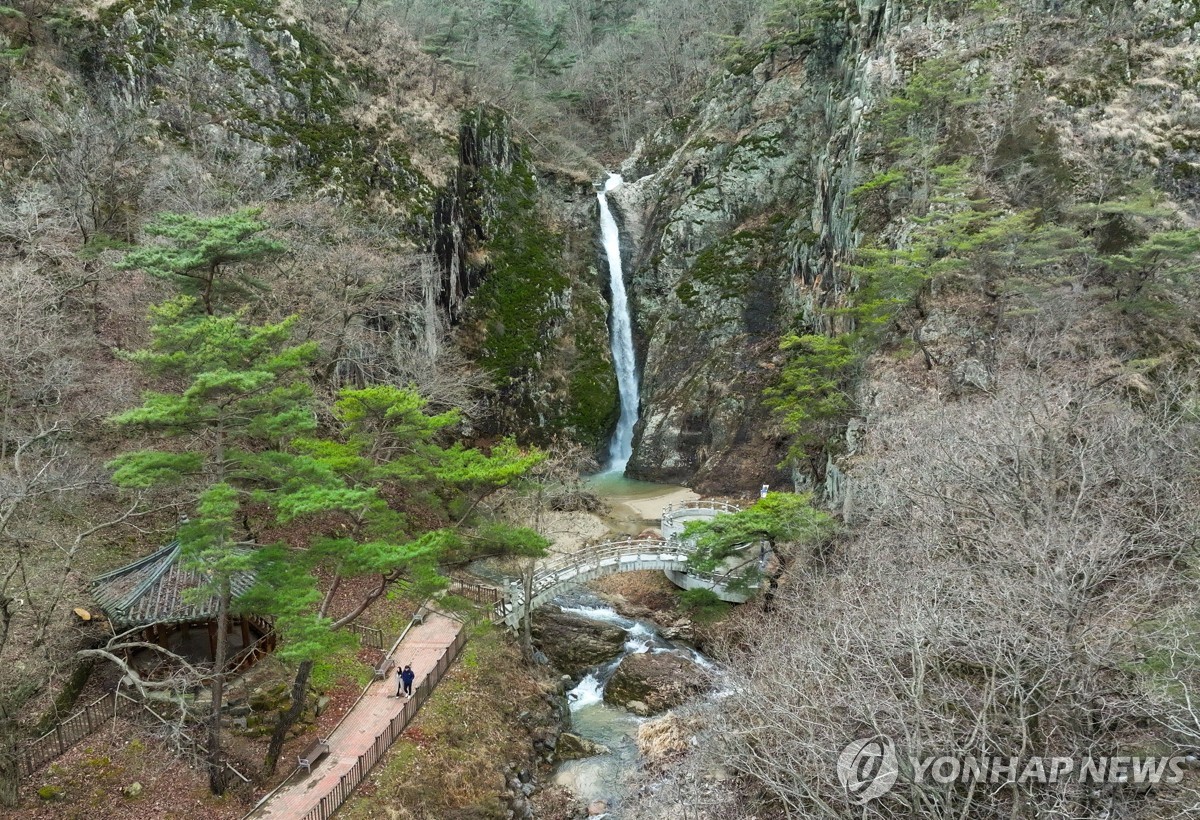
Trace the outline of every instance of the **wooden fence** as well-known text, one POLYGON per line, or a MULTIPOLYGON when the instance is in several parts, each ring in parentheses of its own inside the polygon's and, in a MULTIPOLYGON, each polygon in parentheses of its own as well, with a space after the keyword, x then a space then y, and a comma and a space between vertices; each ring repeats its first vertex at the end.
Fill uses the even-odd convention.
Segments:
POLYGON ((435 666, 415 689, 413 697, 405 704, 403 709, 376 738, 372 746, 358 758, 355 764, 321 800, 318 805, 304 816, 303 820, 328 820, 365 778, 403 731, 432 692, 460 651, 466 640, 466 630, 460 630, 451 645, 445 650, 435 666))
MULTIPOLYGON (((150 708, 128 696, 108 693, 60 723, 41 737, 29 742, 20 753, 22 770, 26 776, 30 776, 45 763, 63 754, 75 744, 98 729, 108 719, 120 714, 125 714, 135 708, 150 708)), ((251 617, 251 621, 262 634, 251 646, 243 648, 230 659, 226 675, 230 676, 240 673, 274 649, 276 638, 272 622, 251 617)), ((378 646, 382 648, 381 632, 378 646)), ((212 679, 204 678, 202 683, 212 679)))
MULTIPOLYGON (((239 674, 255 664, 264 657, 272 652, 275 647, 277 637, 273 630, 262 635, 259 639, 249 646, 238 651, 227 665, 226 677, 230 677, 239 674)), ((202 682, 207 682, 211 680, 211 676, 202 678, 202 682)))
POLYGON ((484 584, 464 581, 455 578, 450 584, 448 591, 452 594, 459 595, 481 605, 490 606, 496 604, 504 598, 504 593, 495 587, 484 584))
POLYGON ((135 707, 140 708, 138 703, 126 697, 108 693, 85 707, 81 711, 61 722, 53 729, 39 738, 28 743, 21 751, 21 764, 25 775, 29 776, 46 763, 63 754, 72 746, 101 727, 106 721, 135 707))
POLYGON ((355 623, 350 623, 345 627, 348 631, 359 635, 362 646, 383 650, 385 647, 383 633, 380 629, 355 623))

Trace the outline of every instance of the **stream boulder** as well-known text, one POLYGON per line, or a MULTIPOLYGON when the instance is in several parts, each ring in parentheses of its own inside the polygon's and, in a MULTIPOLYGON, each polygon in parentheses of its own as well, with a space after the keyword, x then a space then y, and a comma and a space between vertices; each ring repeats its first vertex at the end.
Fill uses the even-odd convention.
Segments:
POLYGON ((698 665, 686 657, 669 653, 640 653, 626 657, 607 684, 604 697, 607 702, 628 708, 631 703, 636 705, 638 713, 656 714, 678 706, 708 688, 708 674, 698 665))
POLYGON ((610 661, 622 652, 627 635, 625 631, 616 625, 602 623, 579 616, 563 612, 561 608, 548 606, 537 611, 533 620, 532 632, 534 641, 542 652, 546 654, 555 668, 577 679, 589 668, 610 661))
POLYGON ((561 761, 573 760, 608 754, 610 750, 603 745, 569 732, 564 732, 559 736, 556 751, 556 757, 561 761))

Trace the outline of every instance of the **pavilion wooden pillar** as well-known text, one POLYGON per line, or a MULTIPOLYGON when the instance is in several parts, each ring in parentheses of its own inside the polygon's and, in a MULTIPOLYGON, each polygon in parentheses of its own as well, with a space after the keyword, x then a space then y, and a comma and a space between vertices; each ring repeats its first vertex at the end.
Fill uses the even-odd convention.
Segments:
POLYGON ((215 622, 209 621, 207 624, 207 629, 209 641, 210 656, 210 660, 215 661, 216 643, 216 630, 217 628, 215 622))
POLYGON ((248 620, 244 617, 240 619, 240 623, 242 640, 242 647, 243 649, 251 645, 249 626, 248 620))

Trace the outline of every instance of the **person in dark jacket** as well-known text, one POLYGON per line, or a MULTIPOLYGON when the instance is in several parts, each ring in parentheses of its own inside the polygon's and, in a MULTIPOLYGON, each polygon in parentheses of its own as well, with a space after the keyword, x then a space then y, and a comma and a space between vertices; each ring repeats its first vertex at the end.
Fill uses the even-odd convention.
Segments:
POLYGON ((415 678, 415 674, 410 664, 406 664, 399 673, 400 685, 396 696, 412 697, 412 686, 415 678))

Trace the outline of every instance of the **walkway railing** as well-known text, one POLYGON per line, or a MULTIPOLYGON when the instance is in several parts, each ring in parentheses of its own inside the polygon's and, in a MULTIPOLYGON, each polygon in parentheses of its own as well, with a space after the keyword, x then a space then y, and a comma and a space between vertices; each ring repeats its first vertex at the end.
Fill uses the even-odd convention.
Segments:
POLYGON ((383 756, 408 725, 456 658, 466 641, 466 630, 458 631, 453 643, 443 651, 436 664, 416 688, 413 697, 406 702, 402 710, 376 738, 371 747, 359 757, 354 765, 320 801, 318 805, 304 815, 303 820, 327 820, 334 814, 383 756))
POLYGON ((535 572, 535 586, 538 578, 548 578, 581 564, 613 557, 619 557, 624 554, 631 555, 670 553, 687 555, 688 551, 683 545, 674 544, 666 539, 642 538, 627 538, 600 543, 575 553, 557 554, 540 564, 535 572))
POLYGON ((665 508, 661 517, 660 527, 663 535, 669 539, 680 538, 687 523, 691 521, 710 520, 721 514, 731 514, 740 511, 739 507, 728 502, 706 499, 700 499, 674 503, 665 508))
POLYGON ((81 711, 57 724, 53 729, 35 740, 29 742, 20 752, 20 760, 26 776, 30 776, 43 765, 65 753, 72 746, 98 729, 108 720, 139 707, 136 702, 114 693, 108 693, 84 707, 81 711))
POLYGON ((462 596, 480 605, 492 605, 503 599, 504 593, 495 587, 480 583, 465 581, 457 579, 452 579, 448 589, 449 593, 462 596))

